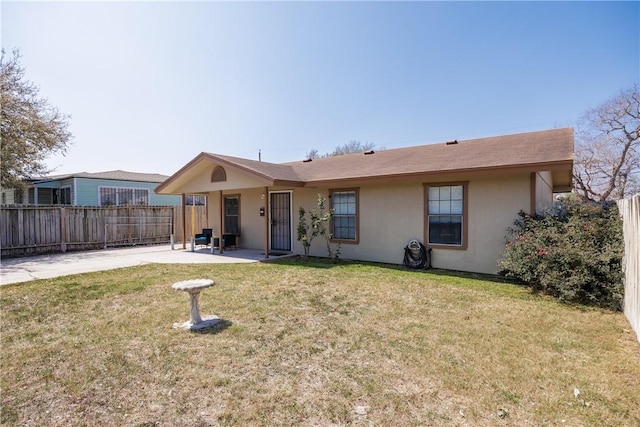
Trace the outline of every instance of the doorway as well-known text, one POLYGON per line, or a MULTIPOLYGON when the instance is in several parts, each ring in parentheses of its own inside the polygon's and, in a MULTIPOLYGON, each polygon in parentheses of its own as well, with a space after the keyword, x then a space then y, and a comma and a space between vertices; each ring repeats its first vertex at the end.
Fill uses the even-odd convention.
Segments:
POLYGON ((270 250, 277 251, 283 251, 290 252, 292 247, 291 235, 291 192, 272 192, 270 196, 270 250))

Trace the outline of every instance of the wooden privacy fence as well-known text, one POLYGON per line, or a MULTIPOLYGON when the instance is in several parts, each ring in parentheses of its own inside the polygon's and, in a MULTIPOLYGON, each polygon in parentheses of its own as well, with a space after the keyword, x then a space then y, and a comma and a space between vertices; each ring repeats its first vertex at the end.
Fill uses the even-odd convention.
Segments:
POLYGON ((640 342, 640 194, 637 194, 631 198, 618 201, 618 207, 623 219, 623 229, 625 245, 625 252, 623 264, 625 279, 624 312, 636 333, 640 342))
MULTIPOLYGON (((182 208, 178 206, 92 207, 60 206, 1 206, 0 211, 0 248, 2 257, 10 257, 57 252, 97 249, 114 246, 169 243, 173 234, 175 242, 183 242, 182 208)), ((187 206, 186 210, 187 222, 187 242, 192 232, 191 228, 191 210, 194 209, 196 227, 193 232, 198 233, 207 223, 206 206, 187 206)))

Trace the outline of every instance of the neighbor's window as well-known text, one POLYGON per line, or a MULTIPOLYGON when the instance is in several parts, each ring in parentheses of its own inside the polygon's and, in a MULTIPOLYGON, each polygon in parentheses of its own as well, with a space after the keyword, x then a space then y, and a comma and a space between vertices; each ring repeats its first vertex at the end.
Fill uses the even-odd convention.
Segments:
POLYGON ((240 227, 240 195, 234 195, 232 196, 224 196, 224 234, 230 234, 239 235, 240 227))
POLYGON ((72 204, 71 195, 71 187, 65 187, 60 189, 61 203, 66 205, 70 205, 72 204))
POLYGON ((55 205, 72 205, 71 198, 71 187, 67 186, 68 187, 64 187, 57 189, 52 189, 52 203, 55 205))
POLYGON ((427 217, 428 239, 428 244, 442 245, 463 246, 463 233, 465 220, 464 215, 464 202, 465 184, 454 185, 428 186, 427 189, 428 210, 427 217))
POLYGON ((194 205, 198 206, 202 206, 206 205, 206 196, 202 195, 186 195, 185 198, 185 205, 188 206, 194 205))
POLYGON ((136 205, 140 206, 149 205, 149 189, 128 188, 108 187, 99 187, 99 202, 100 206, 132 206, 136 205))
POLYGON ((334 211, 331 222, 332 226, 332 238, 335 240, 357 242, 358 238, 358 194, 357 190, 341 190, 331 192, 331 207, 334 211))
POLYGON ((14 203, 17 204, 22 204, 24 200, 24 194, 22 190, 15 190, 14 193, 14 203))

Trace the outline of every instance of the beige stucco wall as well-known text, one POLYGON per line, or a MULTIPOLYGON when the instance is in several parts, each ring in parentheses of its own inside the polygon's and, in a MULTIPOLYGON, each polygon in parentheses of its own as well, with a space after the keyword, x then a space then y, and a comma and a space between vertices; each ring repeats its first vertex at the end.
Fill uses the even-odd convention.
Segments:
POLYGON ((208 221, 207 228, 213 228, 213 236, 218 237, 221 235, 219 224, 220 210, 220 191, 215 191, 207 194, 207 213, 208 221))
MULTIPOLYGON (((385 186, 359 186, 359 232, 360 240, 358 244, 342 243, 341 248, 341 257, 349 259, 365 260, 377 262, 402 263, 404 247, 411 238, 417 238, 422 241, 423 219, 422 208, 423 198, 422 194, 423 188, 422 184, 404 184, 385 186)), ((301 191, 296 192, 296 202, 303 203, 306 210, 315 209, 318 191, 328 196, 328 189, 305 190, 304 197, 301 191)), ((326 244, 321 236, 313 241, 310 254, 320 256, 327 256, 326 244)), ((297 250, 302 252, 302 246, 298 245, 297 250)), ((297 222, 297 212, 299 204, 296 208, 296 224, 297 222)))
MULTIPOLYGON (((531 190, 530 173, 509 176, 476 178, 468 180, 468 245, 466 250, 435 248, 432 253, 432 265, 437 268, 488 273, 497 273, 496 262, 504 247, 506 230, 512 224, 520 210, 529 211, 531 204, 531 190)), ((403 262, 404 248, 411 238, 425 242, 424 217, 424 182, 381 186, 359 186, 360 229, 360 244, 341 244, 342 258, 399 264, 403 262)), ((308 209, 314 208, 318 190, 296 190, 296 202, 305 204, 308 209)), ((327 254, 324 242, 318 238, 312 245, 311 255, 323 256, 327 254)), ((295 251, 302 254, 302 247, 296 242, 295 251)))
POLYGON ((241 230, 242 234, 239 243, 242 247, 246 247, 258 249, 264 249, 265 223, 265 217, 260 217, 260 207, 266 206, 267 194, 263 200, 262 195, 265 189, 252 189, 241 192, 241 230))
MULTIPOLYGON (((520 210, 529 211, 531 207, 531 174, 525 173, 507 176, 493 176, 455 179, 468 181, 468 244, 466 250, 435 248, 432 253, 432 265, 437 268, 487 273, 497 273, 497 260, 504 247, 506 229, 512 225, 520 210)), ((424 224, 425 182, 359 186, 359 244, 341 244, 341 257, 345 259, 362 260, 398 264, 403 263, 404 249, 410 239, 417 239, 424 242, 425 236, 424 224)), ((223 191, 223 194, 240 194, 241 235, 239 243, 242 248, 264 249, 265 219, 259 215, 260 207, 266 206, 267 194, 263 200, 264 187, 238 191, 223 191)), ((328 197, 328 188, 273 188, 269 191, 292 191, 292 220, 291 229, 294 253, 303 254, 302 245, 296 239, 296 228, 298 220, 298 210, 301 205, 308 210, 316 208, 317 194, 321 193, 328 197)), ((219 236, 220 191, 209 192, 209 224, 214 230, 214 235, 219 236)), ((317 237, 312 243, 310 255, 327 257, 326 245, 322 237, 317 237)), ((542 186, 536 185, 536 199, 549 200, 542 186)))
MULTIPOLYGON (((260 217, 260 208, 265 206, 266 197, 261 196, 265 193, 264 189, 254 188, 237 191, 228 190, 222 191, 222 195, 240 195, 240 237, 238 243, 240 247, 259 249, 264 249, 264 239, 265 217, 260 217)), ((208 214, 209 222, 208 226, 213 229, 213 235, 217 237, 221 235, 220 226, 220 218, 221 214, 220 205, 220 191, 215 191, 208 194, 208 214)))
POLYGON ((182 182, 179 187, 179 192, 183 192, 187 194, 206 193, 210 191, 222 189, 224 191, 238 189, 256 188, 265 185, 265 181, 249 173, 234 168, 222 166, 225 169, 227 180, 223 182, 211 182, 211 174, 217 164, 210 161, 204 161, 194 166, 189 173, 189 177, 182 182))
POLYGON ((544 172, 537 172, 535 175, 536 179, 535 184, 535 201, 536 205, 535 207, 537 213, 541 212, 544 208, 550 205, 553 201, 553 195, 552 176, 551 172, 548 171, 544 172))
POLYGON ((497 273, 497 261, 504 248, 506 229, 512 225, 520 210, 529 211, 531 206, 530 175, 526 174, 476 179, 469 181, 468 232, 468 246, 466 251, 455 251, 442 249, 434 250, 433 257, 433 266, 440 268, 487 273, 497 273))

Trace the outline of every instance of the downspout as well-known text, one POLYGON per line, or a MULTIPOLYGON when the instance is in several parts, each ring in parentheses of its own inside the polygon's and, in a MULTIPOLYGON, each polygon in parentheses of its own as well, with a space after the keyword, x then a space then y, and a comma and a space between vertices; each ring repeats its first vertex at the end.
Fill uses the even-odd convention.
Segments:
POLYGON ((186 250, 186 195, 187 194, 183 193, 181 195, 181 199, 182 223, 183 243, 182 241, 183 250, 186 250))
POLYGON ((537 192, 536 183, 537 173, 533 171, 530 175, 530 214, 532 217, 535 216, 536 212, 536 202, 537 192))
POLYGON ((220 232, 219 241, 219 252, 221 255, 224 251, 223 234, 224 236, 223 225, 224 203, 222 190, 219 190, 219 228, 220 232))
POLYGON ((264 249, 265 259, 269 259, 269 223, 270 223, 269 219, 270 215, 269 204, 269 196, 268 187, 264 187, 264 207, 265 211, 264 220, 264 249))

